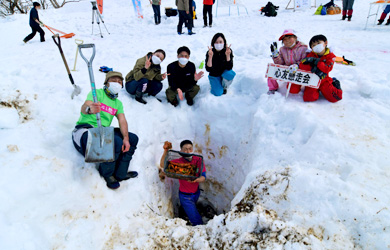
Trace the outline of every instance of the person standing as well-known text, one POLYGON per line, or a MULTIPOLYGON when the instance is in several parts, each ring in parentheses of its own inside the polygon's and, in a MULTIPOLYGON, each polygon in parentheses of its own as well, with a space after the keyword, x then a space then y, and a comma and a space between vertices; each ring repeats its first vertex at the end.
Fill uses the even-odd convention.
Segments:
POLYGON ((207 27, 207 25, 208 23, 210 28, 211 26, 212 28, 212 8, 214 1, 212 0, 203 0, 203 11, 204 27, 207 27), (209 17, 209 21, 207 24, 207 15, 207 13, 209 17))
POLYGON ((343 0, 343 5, 342 16, 342 20, 348 19, 348 21, 351 21, 353 10, 353 8, 354 0, 343 0))
POLYGON ((41 9, 41 5, 37 2, 33 2, 33 7, 30 12, 30 15, 29 24, 33 32, 23 39, 24 43, 26 43, 33 38, 36 34, 36 32, 39 32, 40 34, 40 40, 41 42, 45 42, 45 36, 44 38, 45 33, 41 27, 40 26, 40 25, 43 26, 43 24, 39 19, 38 10, 41 9))
POLYGON ((183 34, 182 29, 183 24, 186 22, 187 22, 188 35, 192 35, 196 33, 192 32, 193 25, 192 8, 192 0, 176 0, 176 4, 179 14, 179 20, 177 28, 177 31, 179 35, 183 34))
MULTIPOLYGON (((388 6, 387 4, 382 14, 381 15, 380 19, 378 21, 378 25, 380 25, 384 22, 387 15, 390 11, 390 3, 388 6)), ((390 17, 389 17, 385 25, 390 25, 390 17)))
POLYGON ((152 5, 153 10, 154 14, 155 24, 157 25, 161 23, 161 17, 160 10, 161 0, 149 0, 152 5))

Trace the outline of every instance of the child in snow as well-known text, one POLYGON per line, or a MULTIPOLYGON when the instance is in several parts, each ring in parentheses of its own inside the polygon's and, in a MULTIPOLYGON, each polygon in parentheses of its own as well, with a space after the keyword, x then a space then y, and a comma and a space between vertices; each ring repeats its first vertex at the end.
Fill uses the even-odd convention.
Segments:
POLYGON ((136 177, 139 174, 135 171, 127 172, 133 155, 137 147, 138 139, 137 135, 128 132, 128 124, 124 114, 122 102, 118 98, 118 93, 123 87, 123 75, 119 72, 111 71, 106 74, 103 89, 97 89, 96 92, 99 103, 93 103, 92 92, 89 92, 86 100, 81 108, 80 117, 72 134, 72 138, 74 146, 83 156, 85 156, 89 134, 88 129, 98 126, 97 122, 96 113, 100 113, 102 126, 109 127, 114 117, 117 118, 120 128, 114 128, 114 141, 115 161, 111 162, 104 162, 99 164, 99 173, 105 180, 108 188, 112 189, 116 189, 120 187, 119 182, 125 180, 136 177))
MULTIPOLYGON (((390 11, 390 5, 386 5, 386 6, 382 14, 381 15, 380 19, 378 21, 378 25, 380 25, 384 22, 387 15, 390 11)), ((390 25, 390 15, 389 18, 386 23, 385 25, 390 25)))
POLYGON ((227 47, 227 42, 224 35, 222 33, 218 33, 214 35, 211 41, 211 46, 206 54, 206 69, 209 73, 208 77, 210 82, 211 88, 211 93, 216 96, 220 96, 227 93, 227 89, 231 84, 236 74, 232 69, 233 67, 233 53, 230 47, 231 45, 227 47))
POLYGON ((188 47, 182 45, 177 51, 177 56, 178 60, 173 62, 167 66, 167 70, 168 80, 169 86, 166 91, 166 96, 169 103, 176 107, 180 103, 176 96, 178 95, 180 100, 183 101, 185 96, 188 105, 191 106, 194 104, 194 98, 198 93, 200 89, 199 85, 196 84, 199 79, 203 77, 203 71, 198 72, 197 74, 195 64, 189 61, 190 55, 190 51, 188 47), (183 96, 183 92, 185 95, 183 96))
POLYGON ((152 5, 153 10, 154 14, 155 24, 157 25, 161 23, 161 17, 160 10, 161 0, 149 0, 152 5))
POLYGON ((143 99, 143 95, 147 93, 151 96, 156 96, 161 90, 163 86, 161 82, 166 78, 166 73, 161 74, 161 68, 160 63, 164 60, 166 55, 164 50, 158 48, 154 53, 150 52, 145 56, 138 59, 132 71, 129 72, 126 76, 126 82, 125 87, 127 92, 132 95, 135 95, 135 100, 143 104, 147 104, 147 102, 143 99))
MULTIPOLYGON (((340 83, 337 79, 329 77, 329 73, 333 68, 336 57, 327 47, 328 43, 327 38, 323 35, 317 35, 312 37, 309 43, 309 45, 312 50, 301 62, 299 68, 303 70, 310 71, 318 75, 321 80, 319 88, 317 89, 306 86, 304 92, 303 99, 305 102, 309 102, 316 101, 319 97, 319 93, 321 90, 322 95, 329 101, 333 103, 342 100, 342 91, 340 87, 340 83)), ((290 91, 290 93, 298 93, 301 87, 300 85, 292 84, 290 91)))
MULTIPOLYGON (((203 172, 201 173, 200 177, 192 181, 183 180, 179 179, 179 195, 180 203, 188 217, 192 225, 194 226, 203 224, 202 218, 197 209, 196 204, 199 198, 200 194, 199 183, 206 181, 206 168, 203 168, 203 172)), ((184 157, 174 160, 177 163, 190 163, 197 166, 199 168, 199 172, 201 171, 202 163, 201 158, 197 156, 184 157)), ((164 168, 164 161, 168 152, 172 148, 172 144, 169 142, 165 142, 163 147, 164 151, 160 161, 160 176, 163 175, 162 169, 164 168)), ((189 154, 193 153, 193 143, 189 140, 185 140, 180 143, 180 151, 189 154)))
POLYGON ((33 2, 33 7, 30 12, 30 15, 29 24, 33 32, 26 37, 25 37, 23 41, 26 43, 33 38, 36 34, 36 32, 39 32, 40 34, 40 40, 41 42, 45 42, 45 38, 44 37, 45 33, 40 26, 41 24, 43 28, 43 23, 39 21, 38 10, 41 9, 41 5, 37 2, 33 2))
POLYGON ((343 0, 343 5, 342 16, 342 20, 348 19, 348 21, 351 21, 353 10, 353 8, 354 0, 343 0))
MULTIPOLYGON (((302 59, 306 57, 308 48, 306 45, 297 40, 296 32, 291 29, 285 29, 282 35, 279 39, 283 44, 284 46, 280 48, 280 52, 277 48, 277 43, 275 42, 271 44, 271 48, 272 58, 275 64, 290 66, 289 71, 294 74, 298 68, 298 65, 302 59)), ((274 94, 278 87, 278 83, 276 80, 268 78, 268 85, 269 89, 268 94, 274 94)))

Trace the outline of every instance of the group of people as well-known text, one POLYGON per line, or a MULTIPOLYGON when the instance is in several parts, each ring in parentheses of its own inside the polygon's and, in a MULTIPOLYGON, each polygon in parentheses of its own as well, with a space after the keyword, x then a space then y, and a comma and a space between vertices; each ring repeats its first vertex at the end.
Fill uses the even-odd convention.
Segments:
MULTIPOLYGON (((304 89, 303 98, 304 102, 312 102, 318 100, 320 91, 329 102, 336 102, 342 99, 342 93, 340 83, 336 78, 332 78, 328 75, 333 68, 336 57, 328 47, 328 43, 327 38, 323 35, 319 35, 313 36, 309 42, 310 49, 309 51, 308 46, 299 41, 294 31, 290 29, 286 29, 278 40, 283 42, 283 46, 278 50, 276 43, 271 44, 271 48, 272 58, 275 64, 284 65, 289 66, 288 70, 290 74, 295 74, 298 69, 309 71, 317 75, 320 79, 319 89, 306 86, 304 89)), ((278 83, 276 80, 268 78, 268 83, 269 89, 268 94, 274 94, 279 87, 278 83)), ((295 84, 291 84, 289 92, 295 94, 299 93, 302 86, 295 84)))
MULTIPOLYGON (((166 97, 169 103, 176 107, 185 98, 188 105, 193 106, 194 100, 200 89, 199 85, 197 85, 197 81, 203 77, 204 71, 196 72, 196 67, 193 63, 189 61, 191 52, 188 47, 183 46, 177 49, 177 60, 168 65, 166 73, 162 73, 160 64, 166 57, 165 51, 161 49, 151 52, 137 60, 133 69, 126 75, 125 82, 125 87, 127 92, 135 97, 135 100, 146 105, 148 103, 143 99, 144 95, 155 96, 162 90, 163 86, 162 81, 167 78, 169 86, 166 90, 166 97)), ((209 73, 209 79, 211 87, 211 93, 216 96, 220 96, 227 93, 227 89, 232 82, 236 74, 233 70, 233 53, 230 47, 227 43, 225 36, 221 33, 216 33, 211 41, 211 45, 206 54, 206 69, 209 73)))

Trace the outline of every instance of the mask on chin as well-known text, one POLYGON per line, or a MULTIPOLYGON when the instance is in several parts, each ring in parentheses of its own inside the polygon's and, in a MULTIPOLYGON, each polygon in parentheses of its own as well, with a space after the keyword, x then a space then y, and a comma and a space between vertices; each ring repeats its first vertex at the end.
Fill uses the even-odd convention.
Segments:
POLYGON ((188 161, 192 161, 192 156, 188 156, 190 157, 184 157, 184 159, 186 159, 188 161))

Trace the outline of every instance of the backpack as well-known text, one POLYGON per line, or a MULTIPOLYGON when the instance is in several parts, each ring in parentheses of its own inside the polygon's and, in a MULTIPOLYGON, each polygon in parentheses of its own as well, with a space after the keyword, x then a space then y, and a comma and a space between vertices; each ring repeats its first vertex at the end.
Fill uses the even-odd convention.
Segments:
POLYGON ((270 2, 268 2, 265 7, 261 8, 261 13, 262 15, 264 12, 264 16, 273 17, 277 15, 277 12, 276 12, 279 8, 279 6, 276 6, 274 5, 270 2))
POLYGON ((326 15, 327 13, 327 8, 324 6, 323 6, 321 11, 321 15, 326 15))
POLYGON ((324 6, 320 5, 315 12, 314 15, 321 15, 321 12, 323 7, 324 6))

